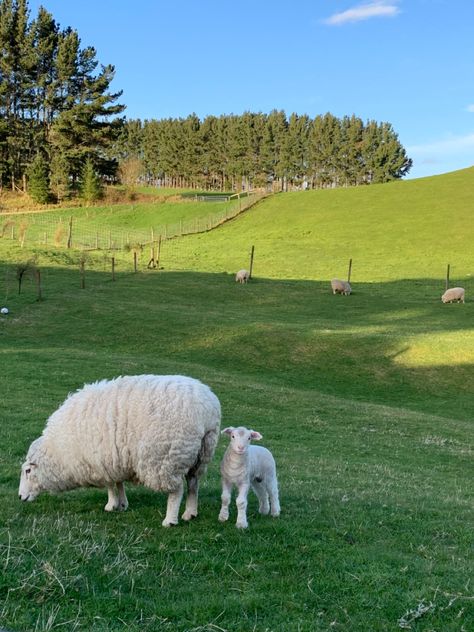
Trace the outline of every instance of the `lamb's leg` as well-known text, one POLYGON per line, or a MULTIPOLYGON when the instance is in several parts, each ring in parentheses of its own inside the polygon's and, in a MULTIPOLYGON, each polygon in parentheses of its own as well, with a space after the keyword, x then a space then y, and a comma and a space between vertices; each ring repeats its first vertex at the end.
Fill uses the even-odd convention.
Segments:
POLYGON ((232 485, 227 482, 228 481, 223 480, 222 483, 221 508, 218 519, 222 522, 228 520, 229 514, 229 507, 231 496, 232 485))
POLYGON ((268 495, 266 487, 261 480, 255 480, 250 484, 253 490, 257 496, 259 501, 259 513, 265 515, 269 513, 270 507, 268 499, 268 495))
POLYGON ((104 508, 106 512, 110 512, 118 509, 120 504, 119 495, 117 488, 115 484, 107 487, 108 493, 108 501, 104 508))
POLYGON ((269 484, 269 494, 270 498, 271 512, 270 512, 272 516, 276 517, 280 515, 280 506, 279 499, 278 486, 276 478, 269 484))
POLYGON ((166 516, 162 523, 162 526, 167 527, 178 524, 179 518, 178 519, 179 509, 183 494, 183 481, 181 480, 178 488, 174 491, 169 493, 168 497, 167 506, 167 511, 166 516))
POLYGON ((126 494, 125 487, 123 482, 119 482, 118 481, 117 486, 119 497, 119 510, 123 511, 127 510, 128 506, 128 500, 126 494))
POLYGON ((247 518, 246 514, 247 508, 247 500, 249 485, 245 484, 240 487, 236 501, 238 513, 236 524, 237 528, 247 528, 248 526, 247 518))
POLYGON ((198 498, 199 480, 197 476, 193 474, 188 473, 186 476, 187 486, 188 491, 186 501, 185 511, 182 515, 182 519, 188 521, 197 516, 198 514, 198 498))

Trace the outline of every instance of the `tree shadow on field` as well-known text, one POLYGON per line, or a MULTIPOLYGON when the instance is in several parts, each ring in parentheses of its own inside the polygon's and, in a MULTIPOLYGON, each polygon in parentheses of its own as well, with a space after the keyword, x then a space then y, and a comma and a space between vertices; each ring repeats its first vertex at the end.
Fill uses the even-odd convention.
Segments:
POLYGON ((26 283, 21 295, 10 293, 10 315, 0 323, 0 354, 7 353, 17 364, 18 381, 13 385, 5 373, 0 379, 3 392, 24 382, 34 389, 35 382, 55 384, 54 376, 72 390, 87 381, 120 374, 150 372, 225 374, 236 381, 243 377, 360 400, 389 404, 433 413, 440 412, 467 419, 474 403, 471 386, 474 376, 474 337, 472 321, 474 282, 468 277, 456 282, 466 288, 466 304, 443 304, 440 299, 445 284, 432 279, 405 279, 381 283, 354 283, 352 296, 332 295, 329 281, 274 280, 256 277, 247 284, 235 283, 234 274, 160 271, 117 272, 113 282, 109 271, 87 271, 85 288, 81 290, 79 271, 68 268, 48 268, 43 273, 43 300, 37 303, 34 286, 26 283))

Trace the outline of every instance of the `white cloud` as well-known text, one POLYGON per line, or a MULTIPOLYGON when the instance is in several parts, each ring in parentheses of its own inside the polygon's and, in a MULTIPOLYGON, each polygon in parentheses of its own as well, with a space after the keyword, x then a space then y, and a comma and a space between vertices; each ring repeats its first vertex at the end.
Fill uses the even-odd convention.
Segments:
POLYGON ((370 3, 359 5, 345 11, 335 14, 324 20, 324 23, 331 25, 340 25, 345 23, 361 21, 377 17, 394 17, 401 11, 396 3, 399 0, 388 1, 390 0, 372 0, 370 3))
POLYGON ((469 104, 466 108, 466 110, 469 112, 473 112, 474 114, 474 104, 469 104))

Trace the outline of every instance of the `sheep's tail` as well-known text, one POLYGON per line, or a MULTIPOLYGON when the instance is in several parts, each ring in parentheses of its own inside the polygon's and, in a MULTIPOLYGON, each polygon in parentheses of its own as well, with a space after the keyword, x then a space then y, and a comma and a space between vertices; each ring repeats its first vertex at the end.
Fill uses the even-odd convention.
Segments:
POLYGON ((195 462, 188 472, 188 476, 194 476, 199 477, 206 472, 208 463, 212 460, 219 438, 219 428, 218 428, 207 431, 202 439, 200 449, 197 458, 195 462))

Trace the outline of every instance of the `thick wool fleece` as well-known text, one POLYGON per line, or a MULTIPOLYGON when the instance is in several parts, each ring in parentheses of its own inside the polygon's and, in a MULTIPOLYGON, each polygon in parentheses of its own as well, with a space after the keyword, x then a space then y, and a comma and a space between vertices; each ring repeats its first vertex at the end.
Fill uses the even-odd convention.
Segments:
POLYGON ((182 376, 139 375, 121 377, 88 385, 68 397, 58 410, 51 415, 41 437, 32 443, 26 461, 42 463, 37 473, 44 490, 59 491, 85 486, 104 487, 119 481, 139 482, 153 490, 171 492, 180 487, 183 476, 194 466, 198 476, 204 472, 207 464, 212 458, 218 439, 220 420, 220 405, 217 398, 208 387, 197 380, 182 376))

